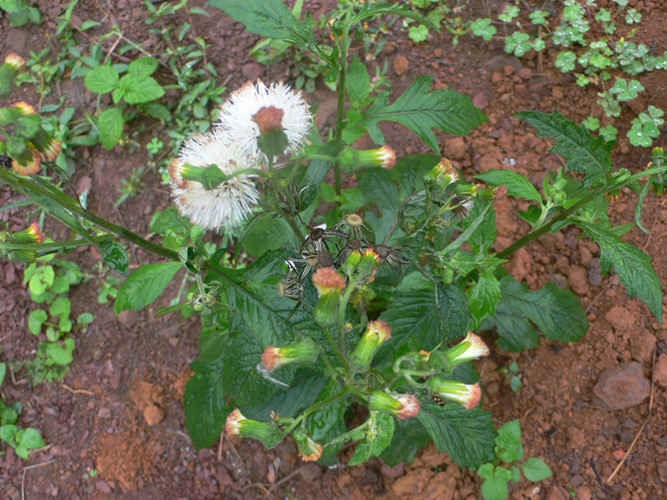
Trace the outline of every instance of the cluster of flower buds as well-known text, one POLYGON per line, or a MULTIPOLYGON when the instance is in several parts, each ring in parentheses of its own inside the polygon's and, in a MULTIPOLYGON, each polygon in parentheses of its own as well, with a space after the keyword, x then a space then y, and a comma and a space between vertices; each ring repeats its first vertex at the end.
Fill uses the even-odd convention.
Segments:
POLYGON ((438 164, 433 167, 429 173, 425 175, 424 180, 429 184, 434 184, 441 188, 445 188, 451 184, 460 180, 460 175, 458 171, 454 166, 450 160, 446 158, 442 158, 438 164))
POLYGON ((298 364, 311 364, 315 362, 319 356, 320 350, 319 346, 311 339, 306 338, 294 344, 280 347, 269 346, 264 351, 262 355, 262 362, 267 371, 271 372, 283 366, 298 364))
POLYGON ((389 146, 385 145, 380 148, 367 150, 360 150, 349 147, 345 147, 338 156, 337 158, 342 169, 346 171, 354 171, 361 168, 372 167, 380 167, 386 169, 390 169, 394 167, 396 163, 396 152, 389 146))
POLYGON ((0 233, 0 251, 4 246, 7 250, 2 251, 2 255, 10 260, 25 262, 32 262, 38 255, 36 251, 28 248, 11 248, 12 245, 39 244, 44 242, 45 238, 40 228, 38 223, 34 222, 24 230, 15 233, 3 232, 0 233))
POLYGON ((229 436, 238 436, 242 438, 251 438, 259 440, 268 448, 272 448, 278 444, 283 438, 283 434, 275 423, 259 421, 246 418, 237 407, 228 416, 225 423, 225 433, 229 436))
POLYGON ((355 286, 360 287, 372 283, 375 278, 375 274, 380 263, 380 258, 376 251, 370 247, 362 251, 354 251, 350 252, 342 266, 342 270, 348 277, 351 282, 355 283, 355 286))
POLYGON ((351 355, 351 360, 357 368, 364 369, 369 369, 374 357, 382 345, 391 339, 391 328, 387 323, 381 320, 375 320, 369 322, 364 333, 353 351, 351 355))
POLYGON ((407 393, 399 394, 380 391, 375 391, 370 396, 368 406, 369 410, 381 411, 390 413, 400 419, 406 419, 414 417, 418 415, 420 411, 420 403, 415 395, 407 393))

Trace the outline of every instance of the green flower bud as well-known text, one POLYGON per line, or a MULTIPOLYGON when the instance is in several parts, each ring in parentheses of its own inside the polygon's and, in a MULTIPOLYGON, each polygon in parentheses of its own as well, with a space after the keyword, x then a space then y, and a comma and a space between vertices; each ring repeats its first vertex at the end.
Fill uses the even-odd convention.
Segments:
POLYGON ((252 438, 261 441, 267 448, 271 448, 277 445, 282 439, 281 431, 272 423, 264 422, 248 419, 244 416, 237 407, 228 416, 225 423, 225 431, 228 436, 239 436, 243 438, 252 438))
POLYGON ((306 462, 319 460, 323 452, 323 446, 315 441, 307 435, 299 431, 294 431, 293 436, 297 445, 299 457, 306 462))
POLYGON ((393 148, 386 145, 380 148, 368 150, 360 150, 349 147, 344 148, 338 157, 339 162, 342 168, 347 171, 353 171, 360 168, 369 167, 381 167, 387 169, 391 169, 396 163, 396 154, 393 148))
POLYGON ((291 345, 280 347, 269 346, 264 351, 262 355, 262 361, 265 368, 271 372, 282 366, 299 363, 306 364, 315 362, 319 355, 320 349, 318 345, 310 339, 305 338, 299 342, 291 345))
POLYGON ((420 404, 418 399, 412 394, 401 394, 389 393, 381 391, 374 391, 369 398, 369 409, 390 413, 400 419, 405 419, 414 417, 418 415, 420 411, 420 404))
POLYGON ((345 278, 341 275, 332 267, 325 267, 317 270, 314 274, 312 279, 319 295, 319 300, 314 311, 314 316, 317 323, 324 327, 331 326, 337 323, 338 319, 340 299, 342 293, 346 286, 345 278))
POLYGON ((351 355, 353 361, 359 368, 368 368, 379 348, 387 341, 391 338, 391 328, 387 323, 381 320, 375 320, 368 323, 367 328, 351 355))
POLYGON ((458 344, 444 352, 444 355, 451 369, 452 369, 461 364, 470 361, 475 360, 488 355, 489 351, 488 347, 480 337, 472 332, 468 332, 465 338, 458 344))
POLYGON ((446 380, 439 377, 435 377, 428 380, 427 384, 429 388, 434 394, 443 399, 459 403, 469 410, 477 406, 481 399, 481 389, 479 384, 465 384, 461 382, 450 380, 446 380))

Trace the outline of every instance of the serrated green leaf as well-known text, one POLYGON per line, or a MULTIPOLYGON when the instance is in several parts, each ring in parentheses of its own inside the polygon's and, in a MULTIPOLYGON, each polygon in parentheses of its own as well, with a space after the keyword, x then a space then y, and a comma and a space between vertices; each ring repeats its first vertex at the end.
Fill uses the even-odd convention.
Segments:
POLYGON ((619 239, 614 233, 599 226, 578 221, 577 223, 601 248, 601 264, 603 268, 613 267, 626 289, 629 296, 638 297, 645 302, 658 321, 662 322, 662 309, 663 293, 660 279, 653 266, 651 257, 635 246, 619 239))
POLYGON ((556 141, 550 152, 561 155, 566 161, 568 170, 585 173, 584 182, 587 186, 604 179, 610 172, 612 168, 611 155, 613 144, 608 143, 601 138, 592 136, 586 128, 567 119, 558 112, 546 113, 535 111, 525 111, 517 114, 517 116, 534 127, 541 137, 555 138, 556 141))
POLYGON ((506 500, 509 496, 509 491, 508 484, 511 478, 511 472, 506 468, 498 466, 495 467, 491 464, 484 464, 477 473, 485 479, 482 484, 481 492, 484 500, 506 500))
POLYGON ((83 81, 87 89, 93 92, 101 94, 111 92, 118 86, 119 80, 118 72, 111 65, 99 65, 90 70, 83 81))
POLYGON ((294 379, 301 382, 297 385, 291 387, 285 391, 277 394, 269 400, 257 406, 245 409, 244 416, 257 420, 270 421, 271 413, 274 412, 284 418, 294 417, 314 403, 325 388, 329 379, 316 372, 309 370, 303 370, 295 374, 294 379))
POLYGON ((424 285, 419 284, 416 288, 397 291, 386 311, 381 314, 381 318, 390 325, 392 332, 392 338, 381 350, 378 357, 382 358, 387 356, 391 353, 398 353, 410 350, 431 349, 441 342, 449 342, 464 336, 470 319, 467 300, 464 293, 457 286, 436 285, 430 282, 424 285))
POLYGON ((395 425, 395 420, 393 416, 387 413, 371 411, 368 420, 364 440, 356 445, 354 456, 350 459, 348 465, 352 466, 361 464, 371 459, 380 455, 390 444, 394 433, 395 425))
POLYGON ((532 457, 527 460, 522 466, 523 473, 528 480, 535 482, 544 480, 552 476, 553 474, 549 466, 540 458, 532 457))
POLYGON ((219 331, 203 336, 200 346, 200 356, 192 363, 191 367, 195 372, 186 385, 184 400, 186 427, 195 447, 199 449, 209 447, 218 440, 228 414, 233 409, 227 406, 227 384, 232 382, 225 380, 223 376, 224 358, 224 353, 228 343, 224 332, 219 331))
POLYGON ((539 331, 553 341, 568 342, 579 340, 587 331, 588 321, 580 302, 572 292, 560 289, 551 283, 537 291, 532 291, 509 276, 507 276, 500 281, 502 296, 497 306, 495 316, 483 325, 484 329, 496 327, 500 338, 498 343, 504 350, 519 351, 536 346, 539 341, 539 331))
POLYGON ((259 257, 268 251, 290 247, 296 247, 298 243, 294 232, 285 220, 270 213, 264 213, 254 218, 248 225, 242 238, 242 242, 246 251, 250 256, 259 257))
POLYGON ((123 99, 129 104, 138 104, 145 103, 156 100, 162 97, 165 92, 161 85, 153 78, 149 76, 140 76, 133 74, 128 74, 121 79, 120 86, 124 90, 123 99))
POLYGON ((182 266, 180 262, 168 262, 164 263, 147 264, 139 268, 129 275, 119 289, 115 304, 115 312, 117 314, 125 310, 140 310, 152 303, 160 296, 182 266))
POLYGON ((364 195, 368 203, 374 203, 378 208, 387 210, 394 209, 398 206, 399 200, 399 190, 391 175, 390 171, 379 167, 375 168, 369 168, 358 172, 357 177, 358 181, 357 183, 359 188, 364 195))
POLYGON ((522 198, 540 203, 542 200, 540 193, 526 177, 516 172, 508 170, 490 170, 490 171, 474 176, 492 186, 505 185, 508 189, 508 194, 512 196, 522 198))
POLYGON ((28 327, 31 333, 38 336, 41 331, 42 326, 48 317, 47 312, 41 309, 36 309, 31 312, 28 317, 28 327))
POLYGON ((397 421, 392 441, 389 446, 385 449, 381 455, 383 462, 390 466, 394 466, 400 463, 411 463, 414 459, 417 453, 431 441, 429 436, 424 427, 416 418, 397 421))
MULTIPOLYGON (((27 428, 17 432, 16 436, 17 446, 28 452, 28 455, 30 450, 37 449, 44 447, 45 443, 43 439, 39 430, 32 428, 27 428)), ((22 458, 29 458, 26 456, 22 456, 22 458)))
POLYGON ((245 0, 241 3, 237 0, 210 0, 207 5, 223 10, 229 16, 245 25, 247 31, 269 38, 293 42, 313 42, 312 29, 310 23, 296 18, 283 0, 245 0))
POLYGON ((498 430, 498 434, 495 440, 495 453, 499 460, 506 463, 511 463, 522 460, 524 455, 524 451, 522 443, 522 433, 519 420, 512 420, 504 424, 498 430))
POLYGON ((148 56, 146 57, 139 58, 131 62, 128 66, 127 71, 128 73, 137 77, 143 77, 148 76, 154 73, 158 66, 158 60, 152 57, 148 56))
POLYGON ((162 104, 157 102, 149 102, 144 105, 141 109, 148 115, 154 118, 161 120, 167 124, 171 119, 171 114, 168 108, 162 104))
POLYGON ((367 98, 370 92, 370 76, 366 67, 358 56, 354 56, 348 68, 347 81, 347 89, 350 100, 354 103, 358 103, 367 98))
POLYGON ((123 114, 121 108, 112 107, 103 111, 98 118, 97 123, 101 143, 105 149, 113 149, 120 139, 122 135, 124 124, 123 114))
POLYGON ((479 407, 468 410, 457 404, 448 404, 443 407, 431 404, 422 404, 421 410, 417 417, 433 440, 439 452, 446 452, 459 466, 476 468, 485 463, 494 461, 494 441, 496 433, 491 414, 479 407))
POLYGON ((494 314, 498 303, 501 297, 501 292, 500 283, 491 270, 481 273, 477 282, 468 293, 471 313, 478 323, 485 318, 494 314))
POLYGON ((486 115, 472 104, 470 97, 450 89, 430 91, 433 81, 432 77, 420 77, 397 99, 392 104, 388 104, 383 100, 377 100, 364 114, 363 122, 368 128, 371 135, 376 142, 384 142, 384 138, 378 126, 382 121, 392 121, 400 124, 415 132, 433 151, 439 152, 439 148, 437 138, 434 132, 436 128, 454 135, 465 135, 488 119, 486 115))

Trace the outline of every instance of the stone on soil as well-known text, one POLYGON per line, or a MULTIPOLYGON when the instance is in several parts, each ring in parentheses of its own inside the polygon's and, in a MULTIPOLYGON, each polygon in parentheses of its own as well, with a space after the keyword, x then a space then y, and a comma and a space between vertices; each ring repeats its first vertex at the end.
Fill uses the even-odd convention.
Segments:
POLYGON ((606 313, 605 318, 612 326, 616 330, 632 330, 636 328, 639 319, 637 313, 619 305, 620 306, 615 306, 606 313))
POLYGON ((618 410, 632 407, 638 405, 648 397, 650 392, 650 384, 644 375, 642 365, 636 362, 632 362, 624 367, 615 367, 604 370, 601 374, 596 385, 593 390, 595 395, 603 401, 610 410, 618 410))
POLYGON ((667 388, 667 354, 663 353, 659 355, 654 371, 654 381, 661 386, 667 388))
POLYGON ((656 343, 656 337, 646 330, 639 330, 630 336, 630 345, 632 358, 640 362, 647 362, 651 360, 656 343))

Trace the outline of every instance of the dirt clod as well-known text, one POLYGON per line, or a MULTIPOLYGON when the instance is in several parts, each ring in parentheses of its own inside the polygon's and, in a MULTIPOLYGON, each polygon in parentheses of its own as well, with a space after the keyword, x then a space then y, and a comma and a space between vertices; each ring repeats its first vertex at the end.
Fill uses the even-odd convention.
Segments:
POLYGON ((632 362, 624 367, 615 367, 609 368, 602 372, 594 389, 595 395, 601 399, 610 409, 615 410, 629 408, 638 405, 648 397, 650 390, 650 383, 645 377, 643 372, 642 365, 636 362, 632 362))

